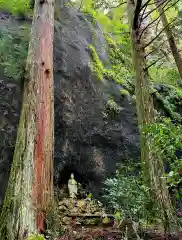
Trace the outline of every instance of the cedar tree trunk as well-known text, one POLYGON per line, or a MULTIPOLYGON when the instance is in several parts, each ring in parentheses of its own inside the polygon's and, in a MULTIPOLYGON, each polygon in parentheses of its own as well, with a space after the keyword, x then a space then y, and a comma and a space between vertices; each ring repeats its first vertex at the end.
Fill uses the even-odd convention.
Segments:
POLYGON ((136 3, 132 0, 128 0, 128 18, 130 23, 131 35, 132 50, 133 60, 133 64, 136 76, 135 88, 136 98, 136 102, 138 121, 139 128, 140 132, 141 152, 141 161, 143 173, 143 179, 146 186, 150 188, 150 194, 152 201, 160 209, 162 214, 161 217, 163 221, 165 230, 169 230, 170 222, 176 223, 176 221, 170 199, 166 182, 164 175, 164 169, 162 157, 160 154, 160 151, 156 151, 155 146, 150 136, 144 129, 148 125, 154 123, 154 111, 153 100, 150 93, 150 85, 148 73, 146 66, 145 53, 145 38, 139 35, 142 31, 143 25, 141 21, 141 15, 140 11, 142 4, 142 0, 137 0, 136 3))
POLYGON ((7 240, 23 239, 26 235, 37 233, 44 229, 45 217, 48 205, 53 196, 53 130, 54 122, 53 99, 53 42, 54 20, 54 0, 35 0, 34 11, 26 69, 26 75, 24 87, 24 94, 22 108, 19 125, 13 161, 7 190, 1 215, 0 230, 0 240, 7 240))

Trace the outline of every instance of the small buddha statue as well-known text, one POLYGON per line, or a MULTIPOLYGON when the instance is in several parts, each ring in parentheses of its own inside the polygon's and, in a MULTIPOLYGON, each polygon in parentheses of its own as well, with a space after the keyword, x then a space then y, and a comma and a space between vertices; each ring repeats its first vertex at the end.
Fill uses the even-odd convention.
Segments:
POLYGON ((74 178, 74 174, 72 173, 70 178, 68 182, 69 197, 70 196, 72 198, 76 198, 77 192, 78 191, 77 184, 76 180, 74 178))

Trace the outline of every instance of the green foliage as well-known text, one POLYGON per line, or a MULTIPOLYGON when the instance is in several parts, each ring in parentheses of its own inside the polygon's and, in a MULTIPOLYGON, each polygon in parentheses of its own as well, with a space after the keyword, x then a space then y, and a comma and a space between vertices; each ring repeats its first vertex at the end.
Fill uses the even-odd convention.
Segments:
POLYGON ((126 31, 128 30, 128 25, 123 23, 122 20, 123 14, 125 10, 125 7, 123 6, 122 5, 117 8, 114 9, 114 7, 110 12, 108 16, 107 12, 109 11, 103 11, 107 9, 99 8, 96 6, 98 1, 90 0, 83 0, 81 5, 80 5, 80 1, 74 1, 76 6, 79 7, 77 6, 81 6, 81 11, 85 13, 89 14, 99 22, 104 32, 114 32, 117 36, 118 34, 120 35, 121 30, 126 31))
POLYGON ((168 85, 169 90, 168 95, 167 93, 165 99, 171 103, 171 104, 175 105, 174 107, 174 109, 176 105, 180 104, 180 103, 182 99, 182 89, 181 89, 177 87, 168 85))
POLYGON ((92 59, 91 67, 94 74, 97 76, 98 80, 102 80, 103 79, 104 69, 102 62, 101 62, 97 53, 94 46, 92 45, 90 45, 88 46, 91 51, 92 59))
POLYGON ((182 193, 180 189, 180 193, 176 188, 181 181, 181 177, 179 173, 181 173, 182 165, 182 159, 178 159, 176 156, 176 152, 177 150, 181 150, 182 152, 182 136, 181 134, 182 130, 182 126, 181 124, 173 123, 170 119, 162 118, 160 122, 155 123, 148 126, 146 126, 145 130, 153 140, 154 144, 153 151, 158 151, 163 157, 164 155, 165 163, 169 165, 170 172, 166 173, 167 182, 170 187, 175 187, 175 191, 176 195, 178 195, 182 193))
POLYGON ((157 218, 157 212, 155 206, 151 205, 149 198, 149 190, 146 186, 142 185, 140 176, 136 174, 136 167, 133 163, 129 166, 124 166, 120 169, 116 171, 116 175, 112 178, 108 178, 105 182, 105 187, 104 189, 105 193, 104 198, 107 202, 115 211, 115 217, 118 219, 131 218, 138 221, 149 222, 157 218))
POLYGON ((10 12, 14 15, 18 15, 22 14, 26 15, 30 13, 31 13, 31 12, 29 4, 29 0, 0 0, 0 9, 3 9, 10 12))
POLYGON ((16 32, 12 30, 10 33, 10 31, 6 32, 5 30, 0 33, 0 64, 3 68, 6 75, 15 79, 15 80, 19 80, 22 76, 24 67, 25 67, 28 48, 29 40, 29 28, 26 26, 23 27, 18 29, 16 32))
MULTIPOLYGON (((112 66, 105 71, 105 75, 110 78, 115 80, 117 84, 122 84, 129 80, 131 81, 133 75, 133 71, 131 55, 131 46, 129 29, 129 25, 126 20, 127 19, 126 12, 126 5, 124 4, 119 5, 119 1, 106 1, 83 0, 80 5, 80 1, 76 0, 74 2, 78 8, 80 7, 80 10, 86 13, 91 15, 101 26, 102 30, 105 34, 106 39, 109 46, 109 56, 112 66)), ((155 49, 155 51, 148 58, 147 56, 148 64, 149 65, 154 61, 162 56, 166 52, 167 57, 164 57, 154 65, 149 68, 149 72, 151 77, 154 82, 161 83, 165 83, 175 85, 179 77, 178 71, 176 69, 173 58, 171 54, 169 54, 169 48, 165 41, 164 47, 167 47, 160 52, 161 45, 164 41, 163 36, 159 36, 161 37, 156 39, 155 44, 150 45, 146 50, 149 52, 155 49)), ((179 12, 179 6, 175 5, 167 9, 166 14, 169 21, 170 21, 176 17, 177 13, 176 8, 179 12)), ((159 16, 158 12, 155 8, 151 15, 151 19, 154 20, 159 16)), ((158 25, 159 29, 162 27, 158 25)))
POLYGON ((159 67, 155 66, 151 66, 153 67, 149 68, 149 72, 151 77, 154 82, 161 83, 169 84, 173 85, 177 85, 177 80, 180 79, 180 76, 178 72, 175 68, 171 68, 168 66, 161 66, 159 67))
POLYGON ((165 92, 160 94, 158 91, 152 88, 151 89, 151 95, 153 92, 153 94, 157 100, 157 101, 161 103, 164 109, 168 114, 171 118, 172 119, 174 119, 180 122, 182 121, 181 115, 180 114, 176 112, 176 107, 178 104, 180 105, 182 91, 179 89, 173 86, 166 86, 168 90, 167 90, 166 94, 165 92))
POLYGON ((63 232, 63 231, 60 224, 58 205, 59 200, 55 196, 53 200, 50 201, 47 212, 46 220, 47 230, 47 234, 50 240, 54 240, 57 236, 58 237, 62 236, 63 232))
MULTIPOLYGON (((75 4, 77 7, 81 7, 81 11, 92 16, 91 22, 93 23, 96 21, 101 25, 102 30, 105 34, 106 40, 109 47, 109 59, 112 65, 104 71, 99 71, 104 69, 101 66, 101 64, 97 64, 93 67, 95 72, 96 72, 99 79, 103 78, 103 73, 106 78, 112 79, 118 84, 122 84, 126 82, 131 76, 131 47, 128 28, 129 30, 128 24, 123 23, 122 19, 124 18, 125 11, 125 7, 122 5, 117 8, 110 9, 109 13, 103 10, 104 2, 99 4, 98 1, 88 0, 84 0, 80 6, 80 1, 76 1, 75 4)), ((94 61, 95 62, 99 63, 98 61, 94 61)), ((96 56, 96 54, 93 55, 96 56)))
POLYGON ((109 59, 111 63, 112 64, 110 68, 106 70, 105 75, 112 79, 118 84, 122 84, 126 83, 130 78, 131 80, 131 67, 127 57, 126 54, 122 51, 124 47, 120 46, 107 34, 105 34, 105 36, 107 43, 109 47, 109 59))

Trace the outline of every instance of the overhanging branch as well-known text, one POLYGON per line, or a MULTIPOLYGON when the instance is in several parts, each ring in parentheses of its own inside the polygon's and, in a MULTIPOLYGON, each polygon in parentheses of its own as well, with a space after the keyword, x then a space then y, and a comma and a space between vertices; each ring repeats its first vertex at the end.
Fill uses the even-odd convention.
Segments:
MULTIPOLYGON (((157 7, 155 8, 150 11, 144 16, 142 20, 144 20, 146 18, 157 9, 157 7)), ((158 7, 164 4, 164 3, 166 4, 162 7, 164 8, 166 5, 167 7, 167 4, 172 0, 165 0, 159 4, 158 7)), ((175 2, 175 4, 176 4, 176 3, 175 2)))
POLYGON ((157 39, 165 29, 169 27, 169 25, 170 25, 175 21, 177 17, 174 19, 172 20, 174 21, 172 21, 166 25, 166 27, 161 30, 156 36, 157 37, 154 37, 151 41, 146 44, 144 48, 148 47, 151 43, 157 39))
POLYGON ((145 72, 147 70, 154 65, 160 60, 166 56, 162 56, 156 60, 150 64, 150 65, 145 68, 145 72))

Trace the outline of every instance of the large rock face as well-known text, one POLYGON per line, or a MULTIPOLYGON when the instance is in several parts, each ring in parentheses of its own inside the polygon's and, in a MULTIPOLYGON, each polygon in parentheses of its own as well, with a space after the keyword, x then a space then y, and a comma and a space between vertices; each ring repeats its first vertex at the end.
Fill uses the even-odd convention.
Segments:
MULTIPOLYGON (((122 97, 118 87, 114 82, 106 80, 100 81, 93 75, 90 67, 92 60, 89 44, 93 44, 102 62, 108 62, 107 47, 104 37, 99 27, 96 23, 92 23, 82 14, 71 8, 61 8, 60 20, 55 23, 54 64, 55 94, 55 183, 59 184, 67 182, 71 172, 75 173, 76 179, 85 183, 96 196, 100 193, 103 181, 106 177, 114 173, 117 163, 121 163, 129 158, 137 159, 139 155, 139 140, 135 117, 135 113, 129 97, 122 97), (111 95, 118 105, 118 112, 106 118, 103 117, 107 102, 111 95)), ((0 83, 0 142, 0 165, 4 165, 0 169, 0 195, 4 195, 4 190, 7 183, 7 178, 12 158, 16 132, 20 111, 20 88, 13 80, 9 81, 5 74, 1 74, 0 83)), ((7 19, 1 19, 1 26, 11 26, 11 20, 7 25, 7 19)))

